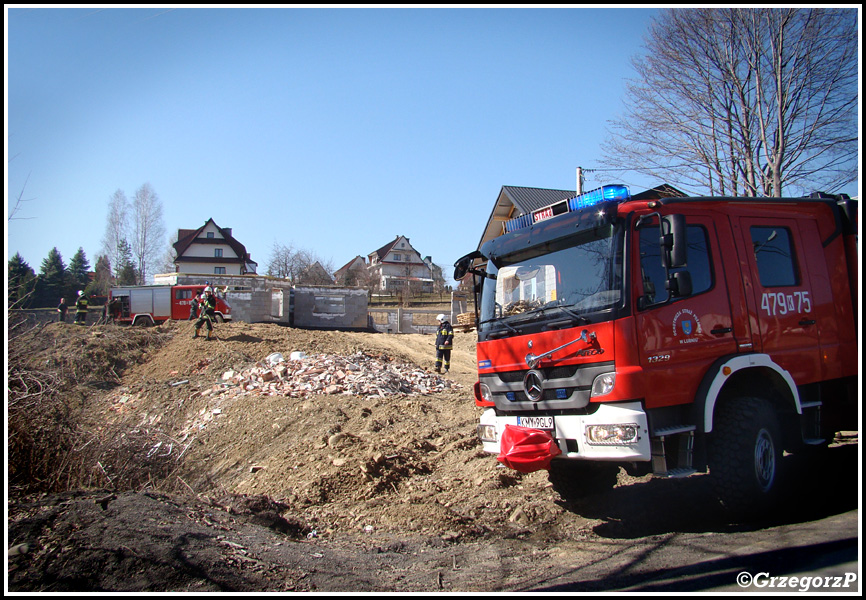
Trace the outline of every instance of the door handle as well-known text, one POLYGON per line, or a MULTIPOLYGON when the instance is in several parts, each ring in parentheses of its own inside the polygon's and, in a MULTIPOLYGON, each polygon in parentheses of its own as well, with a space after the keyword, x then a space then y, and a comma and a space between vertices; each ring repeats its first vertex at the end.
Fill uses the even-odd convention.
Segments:
POLYGON ((733 331, 732 327, 718 327, 716 328, 711 330, 710 333, 714 335, 722 335, 727 333, 731 333, 733 331))
POLYGON ((810 319, 804 319, 799 321, 799 325, 802 326, 809 326, 814 325, 816 324, 816 320, 810 319))

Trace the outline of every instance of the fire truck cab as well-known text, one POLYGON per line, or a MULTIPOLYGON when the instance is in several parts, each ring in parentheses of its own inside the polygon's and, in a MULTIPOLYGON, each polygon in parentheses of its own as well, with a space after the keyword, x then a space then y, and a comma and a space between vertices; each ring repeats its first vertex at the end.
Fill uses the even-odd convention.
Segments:
POLYGON ((737 511, 770 507, 779 491, 782 452, 827 443, 837 431, 858 429, 857 260, 857 202, 846 197, 816 194, 808 198, 695 197, 632 201, 626 186, 606 186, 505 223, 505 233, 455 263, 455 280, 472 274, 476 296, 478 382, 475 387, 476 404, 485 408, 477 431, 484 448, 508 466, 524 471, 546 468, 562 473, 581 460, 646 464, 657 476, 674 477, 708 469, 722 503, 737 511))

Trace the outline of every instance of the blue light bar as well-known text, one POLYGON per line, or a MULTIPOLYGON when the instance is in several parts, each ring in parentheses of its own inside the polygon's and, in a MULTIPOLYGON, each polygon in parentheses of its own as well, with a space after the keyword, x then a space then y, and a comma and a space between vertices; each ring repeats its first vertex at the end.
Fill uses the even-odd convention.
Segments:
POLYGON ((623 185, 608 185, 585 193, 569 200, 569 210, 579 210, 606 201, 623 201, 629 198, 629 192, 627 187, 623 185))
POLYGON ((623 185, 608 185, 585 193, 567 200, 563 200, 533 212, 515 218, 505 222, 505 232, 508 233, 519 230, 541 221, 563 213, 581 210, 607 201, 621 202, 627 200, 630 196, 628 187, 623 185))

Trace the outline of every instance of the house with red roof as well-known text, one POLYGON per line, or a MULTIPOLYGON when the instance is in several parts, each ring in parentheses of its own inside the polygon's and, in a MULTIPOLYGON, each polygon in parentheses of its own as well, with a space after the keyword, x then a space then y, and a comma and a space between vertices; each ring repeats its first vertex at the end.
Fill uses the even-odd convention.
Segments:
POLYGON ((174 261, 176 273, 212 275, 240 275, 256 273, 257 263, 252 260, 244 245, 233 237, 231 228, 220 228, 212 218, 207 220, 203 226, 194 230, 178 229, 178 241, 173 245, 177 255, 174 261))

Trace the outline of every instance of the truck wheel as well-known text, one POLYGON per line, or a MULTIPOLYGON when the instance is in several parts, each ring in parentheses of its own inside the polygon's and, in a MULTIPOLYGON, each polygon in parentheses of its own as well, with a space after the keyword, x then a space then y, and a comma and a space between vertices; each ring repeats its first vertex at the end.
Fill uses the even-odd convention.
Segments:
POLYGON ((215 317, 215 322, 218 323, 223 323, 224 321, 224 319, 222 315, 218 314, 215 317))
POLYGON ((781 459, 782 455, 781 432, 776 414, 768 402, 760 398, 746 397, 724 402, 717 410, 713 432, 708 448, 710 478, 717 497, 727 509, 738 516, 747 518, 760 516, 775 504, 778 498, 781 480, 781 459))
POLYGON ((550 466, 548 478, 554 489, 565 500, 583 497, 608 490, 616 485, 619 472, 619 465, 615 464, 584 461, 560 460, 552 460, 550 466))

